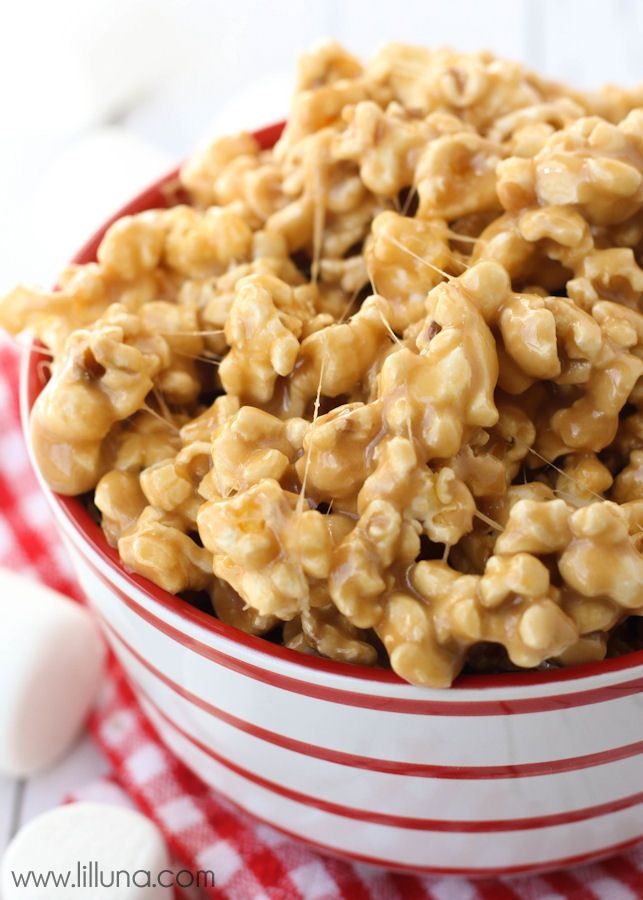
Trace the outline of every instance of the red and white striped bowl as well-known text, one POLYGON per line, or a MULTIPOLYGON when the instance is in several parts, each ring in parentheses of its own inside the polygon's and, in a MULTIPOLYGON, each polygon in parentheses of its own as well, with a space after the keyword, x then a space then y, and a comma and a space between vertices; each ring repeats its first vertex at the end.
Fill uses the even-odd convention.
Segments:
MULTIPOLYGON (((147 715, 171 749, 206 782, 265 822, 326 852, 391 868, 444 874, 487 875, 536 871, 577 863, 628 847, 643 839, 643 651, 601 663, 556 672, 461 678, 449 692, 407 686, 394 675, 306 657, 237 631, 126 571, 79 500, 54 496, 40 478, 87 595, 147 715)), ((21 400, 25 419, 42 385, 38 376, 38 352, 25 354, 21 400)), ((173 174, 135 199, 118 216, 165 204, 173 174)), ((106 225, 75 258, 78 263, 92 260, 106 225)), ((274 143, 281 125, 257 133, 265 147, 274 143)))

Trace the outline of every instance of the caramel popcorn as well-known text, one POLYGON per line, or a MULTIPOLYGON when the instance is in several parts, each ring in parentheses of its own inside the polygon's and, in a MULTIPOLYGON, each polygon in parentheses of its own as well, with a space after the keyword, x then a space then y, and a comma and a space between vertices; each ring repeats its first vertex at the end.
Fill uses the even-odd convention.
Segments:
POLYGON ((500 204, 497 193, 495 172, 502 155, 499 146, 477 134, 465 131, 460 133, 439 138, 429 144, 419 160, 415 174, 415 181, 419 197, 419 217, 429 217, 436 215, 451 220, 470 214, 500 209, 500 204))
POLYGON ((202 213, 188 206, 176 206, 165 214, 167 232, 164 241, 163 258, 168 267, 184 277, 197 278, 223 273, 234 263, 241 262, 250 255, 252 243, 252 232, 242 217, 227 208, 212 206, 202 213))
POLYGON ((622 469, 615 480, 611 494, 611 498, 616 502, 621 504, 636 500, 643 500, 643 450, 636 450, 631 453, 628 464, 622 469))
POLYGON ((643 607, 643 559, 637 550, 629 532, 629 520, 624 511, 615 504, 608 501, 593 503, 573 513, 569 519, 572 539, 562 554, 558 563, 561 574, 567 583, 584 596, 609 598, 625 610, 637 610, 643 607))
POLYGON ((153 386, 153 378, 170 362, 170 350, 165 340, 158 335, 145 334, 140 319, 115 305, 89 329, 79 329, 70 335, 52 371, 52 377, 35 404, 31 420, 33 441, 39 464, 54 489, 63 494, 79 494, 94 487, 104 468, 103 441, 115 424, 126 419, 142 407, 153 386))
POLYGON ((227 582, 216 578, 210 592, 213 607, 219 619, 250 634, 262 635, 274 628, 280 621, 277 617, 269 615, 262 615, 250 606, 248 606, 227 582))
POLYGON ((267 149, 246 132, 203 145, 179 171, 182 202, 120 218, 105 231, 94 262, 67 267, 53 292, 20 286, 0 301, 0 324, 12 335, 27 330, 41 343, 51 373, 31 413, 31 438, 40 470, 54 491, 85 497, 125 567, 247 633, 281 641, 291 650, 356 665, 386 665, 413 684, 447 688, 464 668, 572 666, 631 649, 618 637, 643 610, 643 93, 610 88, 590 95, 572 91, 485 52, 469 54, 389 44, 364 65, 332 41, 302 57, 289 121, 275 146, 267 149))
POLYGON ((392 211, 386 211, 379 214, 372 222, 371 233, 365 245, 364 254, 368 276, 374 287, 386 300, 386 315, 390 325, 397 332, 402 333, 407 326, 423 319, 426 315, 425 304, 427 292, 444 279, 443 272, 453 272, 453 257, 448 244, 448 229, 445 221, 436 217, 426 220, 404 216, 392 211))
MULTIPOLYGON (((209 476, 201 483, 200 490, 203 495, 209 497, 215 495, 226 497, 244 490, 263 479, 272 478, 278 481, 286 474, 300 446, 301 428, 297 428, 297 421, 286 422, 255 407, 243 407, 228 418, 210 434, 209 444, 212 460, 212 466, 209 476)), ((306 428, 307 423, 302 420, 301 425, 306 428)))
POLYGON ((286 620, 295 616, 303 603, 310 602, 310 579, 320 580, 328 577, 333 545, 333 541, 326 517, 312 509, 297 509, 297 496, 285 492, 274 479, 265 479, 228 499, 213 499, 203 504, 198 515, 198 528, 204 544, 213 554, 214 574, 229 583, 246 603, 263 615, 275 615, 286 620))
POLYGON ((226 392, 252 402, 265 402, 271 399, 277 377, 289 375, 293 370, 299 351, 299 337, 302 327, 301 320, 283 311, 275 302, 275 294, 260 276, 250 277, 239 282, 234 299, 226 320, 225 335, 231 349, 220 366, 219 374, 226 392))
POLYGON ((320 655, 339 661, 372 666, 377 660, 377 649, 368 638, 368 633, 355 628, 330 601, 327 605, 305 609, 301 615, 301 632, 303 640, 320 655))
POLYGON ((207 588, 212 580, 212 558, 209 552, 198 545, 185 531, 185 524, 181 516, 166 513, 147 505, 137 519, 123 534, 118 541, 118 550, 125 567, 144 576, 172 594, 188 590, 200 591, 207 588))
POLYGON ((106 272, 111 272, 124 279, 131 280, 158 267, 164 249, 165 233, 162 213, 152 211, 132 216, 125 216, 115 222, 107 231, 97 251, 97 259, 106 272))
POLYGON ((140 486, 138 474, 133 472, 114 469, 103 476, 96 485, 94 497, 95 504, 102 515, 102 527, 109 542, 113 546, 117 546, 119 539, 136 521, 147 504, 147 500, 140 486))

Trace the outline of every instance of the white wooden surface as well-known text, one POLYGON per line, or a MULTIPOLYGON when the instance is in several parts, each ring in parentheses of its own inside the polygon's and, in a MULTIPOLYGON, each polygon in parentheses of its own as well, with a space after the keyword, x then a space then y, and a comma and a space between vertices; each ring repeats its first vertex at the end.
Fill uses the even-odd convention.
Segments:
MULTIPOLYGON (((321 37, 334 36, 362 55, 391 39, 470 50, 482 47, 525 62, 546 74, 587 88, 608 81, 625 84, 643 81, 643 0, 423 0, 270 0, 59 0, 22 0, 3 15, 0 91, 4 130, 11 139, 0 141, 0 292, 17 280, 48 282, 86 235, 129 195, 186 153, 200 136, 216 131, 261 124, 284 115, 297 53, 321 37)), ((60 765, 21 786, 0 776, 0 850, 12 828, 62 801, 68 793, 108 771, 107 764, 86 737, 60 765)))
POLYGON ((109 773, 109 764, 87 735, 83 735, 69 755, 49 770, 24 781, 20 781, 0 776, 0 851, 19 827, 40 813, 59 805, 75 790, 109 773))

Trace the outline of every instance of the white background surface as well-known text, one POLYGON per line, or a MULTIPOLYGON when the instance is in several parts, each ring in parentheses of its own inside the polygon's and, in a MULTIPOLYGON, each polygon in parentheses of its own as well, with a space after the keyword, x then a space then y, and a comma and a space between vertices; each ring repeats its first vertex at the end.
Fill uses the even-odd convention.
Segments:
MULTIPOLYGON (((19 280, 49 284, 61 266, 100 222, 134 193, 176 162, 203 135, 265 124, 285 116, 297 52, 321 38, 334 36, 361 55, 392 39, 424 44, 448 44, 464 50, 484 47, 524 61, 545 74, 588 88, 608 81, 630 85, 642 80, 643 1, 634 0, 341 0, 111 0, 24 0, 2 6, 0 33, 0 293, 19 280)), ((70 791, 109 769, 86 737, 61 765, 21 786, 0 777, 0 849, 6 839, 16 810, 20 822, 58 803, 70 791)))
POLYGON ((122 199, 187 152, 203 134, 264 124, 285 114, 297 52, 323 37, 335 36, 356 52, 366 54, 390 39, 453 46, 466 51, 483 47, 523 61, 547 74, 587 88, 609 81, 630 85, 642 79, 643 0, 297 0, 55 0, 22 0, 2 5, 0 41, 0 292, 19 280, 48 282, 106 212, 113 210, 122 199))

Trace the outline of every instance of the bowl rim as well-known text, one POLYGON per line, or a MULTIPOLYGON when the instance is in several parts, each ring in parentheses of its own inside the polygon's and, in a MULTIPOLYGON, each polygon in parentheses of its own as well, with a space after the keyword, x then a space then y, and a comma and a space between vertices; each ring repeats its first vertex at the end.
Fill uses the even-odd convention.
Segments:
MULTIPOLYGON (((50 490, 38 471, 40 482, 50 501, 57 507, 69 524, 99 557, 108 569, 144 594, 159 612, 167 611, 239 646, 257 652, 268 659, 273 658, 295 665, 305 673, 308 669, 318 673, 418 690, 416 686, 410 685, 391 670, 377 669, 305 655, 257 636, 248 634, 192 606, 185 600, 162 589, 146 578, 128 571, 121 561, 116 549, 109 545, 100 527, 91 517, 80 498, 57 494, 50 490)), ((549 670, 527 670, 489 675, 468 674, 459 676, 449 690, 468 689, 517 688, 560 683, 594 677, 627 670, 643 664, 643 649, 606 660, 549 670)), ((181 191, 177 193, 179 166, 155 181, 131 199, 103 223, 72 258, 71 264, 83 264, 95 261, 97 249, 107 229, 121 217, 163 205, 172 206, 171 200, 182 199, 181 191)), ((38 370, 38 362, 41 357, 37 344, 32 343, 24 347, 21 364, 21 405, 23 412, 23 427, 28 444, 28 415, 43 386, 38 370)), ((271 148, 282 133, 286 122, 279 122, 251 132, 262 149, 271 148)), ((32 455, 32 464, 37 468, 32 455)))

